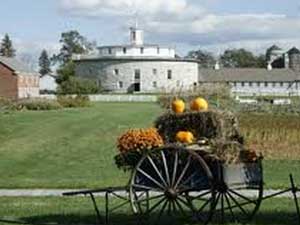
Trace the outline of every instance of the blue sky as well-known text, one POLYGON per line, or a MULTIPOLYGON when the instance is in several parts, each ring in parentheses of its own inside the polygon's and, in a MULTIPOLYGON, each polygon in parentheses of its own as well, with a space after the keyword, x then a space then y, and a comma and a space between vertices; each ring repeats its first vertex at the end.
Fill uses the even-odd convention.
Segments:
POLYGON ((260 52, 271 44, 275 43, 285 48, 295 45, 300 46, 300 2, 295 0, 253 0, 249 1, 241 0, 155 0, 148 1, 142 0, 38 0, 2 0, 6 3, 1 5, 0 26, 0 37, 7 33, 11 36, 20 55, 24 55, 34 60, 42 48, 47 48, 52 54, 59 49, 59 39, 61 32, 72 29, 76 29, 90 40, 95 40, 100 45, 126 43, 128 38, 128 27, 133 23, 135 14, 137 12, 140 26, 145 29, 147 42, 174 46, 182 56, 189 50, 199 48, 206 49, 218 54, 226 48, 244 47, 256 52, 260 52))

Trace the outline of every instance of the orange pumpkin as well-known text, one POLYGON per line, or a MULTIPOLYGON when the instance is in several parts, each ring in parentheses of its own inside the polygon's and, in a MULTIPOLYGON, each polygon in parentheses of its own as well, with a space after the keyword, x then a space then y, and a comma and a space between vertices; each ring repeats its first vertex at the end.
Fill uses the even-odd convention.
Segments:
POLYGON ((173 112, 178 113, 183 113, 185 109, 185 105, 184 101, 180 99, 177 99, 173 101, 172 104, 172 108, 173 112))
POLYGON ((190 104, 190 109, 193 111, 207 111, 208 109, 208 102, 203 98, 197 97, 199 98, 194 99, 190 104))
POLYGON ((194 139, 194 135, 191 132, 187 131, 181 131, 177 132, 176 136, 176 140, 182 143, 193 143, 194 139))

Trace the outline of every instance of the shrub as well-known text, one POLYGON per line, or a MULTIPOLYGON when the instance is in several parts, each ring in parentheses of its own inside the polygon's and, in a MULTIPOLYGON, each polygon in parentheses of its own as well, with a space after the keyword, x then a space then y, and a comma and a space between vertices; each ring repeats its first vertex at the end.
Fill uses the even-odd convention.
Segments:
POLYGON ((18 105, 17 105, 16 101, 11 99, 5 98, 0 97, 0 111, 5 111, 16 110, 18 109, 18 105))
POLYGON ((62 108, 62 107, 58 102, 54 100, 36 99, 22 99, 24 100, 19 100, 17 103, 18 107, 17 107, 20 111, 20 109, 35 110, 42 110, 40 111, 47 110, 57 110, 62 108))
POLYGON ((88 97, 89 96, 84 96, 78 95, 74 97, 72 96, 58 96, 57 102, 58 100, 59 104, 65 108, 71 108, 82 107, 86 107, 90 106, 90 101, 88 97))
POLYGON ((58 88, 58 93, 61 94, 75 94, 80 95, 89 94, 93 94, 100 93, 101 89, 99 86, 99 84, 94 80, 86 79, 75 77, 70 77, 68 80, 61 82, 58 88))

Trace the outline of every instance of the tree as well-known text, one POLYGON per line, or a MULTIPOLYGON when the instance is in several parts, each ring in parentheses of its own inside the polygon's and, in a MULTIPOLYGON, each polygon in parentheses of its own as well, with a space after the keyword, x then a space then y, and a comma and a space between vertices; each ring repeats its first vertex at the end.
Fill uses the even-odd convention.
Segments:
POLYGON ((269 61, 270 61, 271 57, 271 53, 274 51, 277 51, 282 49, 280 48, 276 45, 273 45, 267 49, 266 52, 266 60, 269 61))
POLYGON ((61 37, 60 42, 62 46, 58 55, 54 55, 53 58, 57 63, 57 61, 64 65, 70 61, 71 61, 73 53, 74 54, 83 54, 87 53, 93 49, 93 43, 90 42, 76 30, 70 30, 72 31, 65 32, 61 34, 61 37))
POLYGON ((15 57, 16 53, 16 51, 13 47, 12 41, 11 40, 8 34, 6 34, 2 40, 0 48, 0 54, 1 56, 10 57, 10 58, 15 57))
POLYGON ((40 68, 39 73, 42 75, 48 74, 52 72, 51 69, 51 62, 48 56, 48 54, 46 50, 44 49, 41 53, 41 54, 39 58, 39 66, 40 68))
POLYGON ((187 58, 191 58, 196 59, 200 61, 200 65, 205 68, 207 68, 212 67, 215 63, 216 61, 212 54, 212 53, 200 50, 195 50, 197 51, 190 51, 186 57, 187 58))
MULTIPOLYGON (((52 58, 53 61, 60 63, 60 65, 57 71, 58 76, 56 81, 59 85, 60 91, 62 93, 68 93, 72 92, 70 87, 74 88, 73 87, 78 85, 78 83, 82 83, 81 81, 77 82, 78 81, 74 82, 75 72, 75 64, 72 60, 72 55, 77 54, 86 54, 93 49, 95 44, 90 42, 76 30, 70 30, 72 31, 65 32, 61 34, 60 42, 62 46, 58 55, 54 55, 52 58)), ((83 91, 83 88, 78 89, 83 91)), ((84 85, 86 87, 86 81, 84 85)))
POLYGON ((221 61, 224 67, 233 68, 255 68, 264 67, 264 61, 262 57, 258 57, 253 54, 253 53, 242 48, 240 49, 231 49, 225 50, 225 51, 221 57, 221 61))

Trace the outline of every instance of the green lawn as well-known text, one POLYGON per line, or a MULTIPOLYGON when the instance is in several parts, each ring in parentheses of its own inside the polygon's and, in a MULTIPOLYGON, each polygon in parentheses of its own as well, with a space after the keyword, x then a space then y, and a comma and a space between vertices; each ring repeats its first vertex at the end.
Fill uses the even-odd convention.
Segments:
MULTIPOLYGON (((115 145, 117 137, 125 130, 130 128, 151 126, 156 117, 162 112, 158 105, 147 103, 98 103, 89 108, 41 112, 14 112, 0 115, 0 188, 91 188, 104 186, 125 185, 129 175, 117 169, 114 163, 113 157, 117 153, 115 145)), ((264 161, 265 175, 265 180, 268 187, 282 187, 288 185, 288 174, 292 171, 295 175, 300 174, 300 161, 268 161, 264 161)))
MULTIPOLYGON (((0 205, 6 207, 0 207, 0 223, 4 225, 15 224, 55 224, 59 225, 63 224, 67 225, 72 224, 76 225, 83 224, 95 224, 96 221, 93 207, 89 199, 80 197, 70 198, 67 197, 63 198, 52 197, 44 198, 14 198, 0 197, 0 205)), ((249 224, 264 225, 291 225, 298 224, 293 201, 290 199, 274 199, 263 202, 259 212, 249 224)), ((111 214, 111 223, 117 225, 126 225, 141 224, 141 220, 136 217, 133 217, 129 206, 125 206, 111 214)), ((101 213, 103 214, 104 210, 103 203, 103 199, 98 199, 101 213)), ((192 224, 188 221, 180 224, 192 224)), ((234 224, 239 225, 239 223, 231 223, 234 224)), ((198 223, 192 223, 196 225, 198 223)), ((113 204, 117 202, 112 202, 113 204)), ((164 223, 159 224, 163 225, 164 223)))

